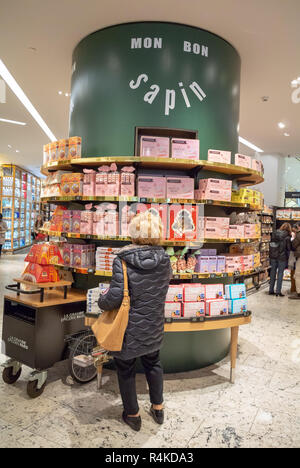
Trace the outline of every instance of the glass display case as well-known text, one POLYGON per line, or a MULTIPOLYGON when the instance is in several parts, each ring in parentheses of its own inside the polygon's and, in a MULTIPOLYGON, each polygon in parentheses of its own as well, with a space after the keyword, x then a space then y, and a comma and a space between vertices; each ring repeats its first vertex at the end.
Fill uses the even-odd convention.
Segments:
POLYGON ((27 171, 14 165, 1 165, 1 211, 3 216, 3 220, 7 223, 8 230, 5 236, 5 242, 3 250, 12 252, 19 249, 32 245, 32 232, 34 227, 34 223, 37 215, 40 211, 40 201, 41 183, 40 179, 27 171))

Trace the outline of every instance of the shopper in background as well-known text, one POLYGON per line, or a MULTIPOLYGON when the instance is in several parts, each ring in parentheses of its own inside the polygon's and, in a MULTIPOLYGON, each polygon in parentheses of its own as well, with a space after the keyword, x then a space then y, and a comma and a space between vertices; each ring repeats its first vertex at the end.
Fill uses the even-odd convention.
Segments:
POLYGON ((150 399, 152 404, 150 412, 156 423, 162 424, 164 419, 163 404, 163 370, 161 366, 159 356, 164 334, 164 305, 169 284, 172 273, 169 258, 165 251, 159 244, 162 234, 161 219, 148 211, 135 217, 129 225, 129 232, 133 244, 124 247, 119 252, 113 264, 113 275, 109 290, 99 298, 99 307, 104 310, 111 310, 120 307, 123 298, 124 282, 122 264, 122 260, 126 261, 129 286, 130 303, 129 320, 124 339, 122 351, 111 353, 114 357, 124 409, 122 418, 133 430, 139 431, 141 427, 141 420, 137 398, 135 377, 136 373, 136 358, 140 357, 149 387, 150 399))
MULTIPOLYGON (((289 260, 289 266, 291 278, 291 288, 290 293, 296 293, 295 271, 296 265, 296 259, 295 254, 293 250, 291 250, 289 260)), ((292 236, 291 240, 293 243, 293 239, 294 241, 296 235, 296 231, 294 227, 292 229, 292 236)))
POLYGON ((36 220, 34 224, 34 229, 32 234, 33 238, 33 240, 37 240, 37 238, 39 234, 41 227, 42 229, 43 224, 43 220, 42 215, 38 214, 36 220))
POLYGON ((5 243, 5 235, 8 229, 7 225, 5 221, 3 221, 3 216, 4 215, 0 214, 0 258, 2 253, 2 248, 5 243))
POLYGON ((289 298, 292 299, 300 299, 300 222, 298 222, 294 225, 295 233, 295 237, 292 242, 292 249, 293 249, 296 260, 296 265, 294 277, 295 279, 296 292, 295 293, 290 295, 289 298))
POLYGON ((284 223, 272 236, 272 240, 270 244, 270 262, 271 266, 269 294, 274 295, 274 290, 276 278, 276 273, 277 275, 276 296, 284 297, 281 291, 283 279, 284 271, 288 266, 288 262, 291 249, 291 238, 292 232, 290 223, 284 223))

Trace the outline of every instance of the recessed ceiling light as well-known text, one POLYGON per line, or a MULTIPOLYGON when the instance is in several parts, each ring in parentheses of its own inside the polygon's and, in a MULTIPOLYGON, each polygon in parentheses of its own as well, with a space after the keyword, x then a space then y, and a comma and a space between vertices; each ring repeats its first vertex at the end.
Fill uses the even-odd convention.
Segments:
POLYGON ((12 148, 12 146, 10 145, 7 146, 10 148, 12 148))
POLYGON ((4 118, 0 118, 1 123, 2 122, 14 124, 18 125, 22 125, 23 126, 27 124, 24 122, 17 121, 5 119, 4 118))
POLYGON ((283 122, 279 122, 278 125, 278 127, 282 129, 283 128, 285 128, 285 124, 283 122))
POLYGON ((16 149, 16 153, 19 153, 21 151, 17 150, 16 149))
POLYGON ((65 96, 68 97, 70 95, 67 93, 65 93, 65 96))
POLYGON ((252 149, 258 152, 263 152, 265 151, 261 149, 255 145, 245 139, 241 137, 239 137, 239 142, 252 149))
POLYGON ((63 94, 62 91, 58 91, 58 94, 61 95, 63 94))
POLYGON ((38 112, 27 97, 14 78, 10 73, 4 63, 0 59, 0 74, 7 84, 15 94, 39 125, 51 141, 56 141, 57 139, 46 124, 38 112))
POLYGON ((291 135, 285 132, 284 135, 285 136, 287 137, 291 135))

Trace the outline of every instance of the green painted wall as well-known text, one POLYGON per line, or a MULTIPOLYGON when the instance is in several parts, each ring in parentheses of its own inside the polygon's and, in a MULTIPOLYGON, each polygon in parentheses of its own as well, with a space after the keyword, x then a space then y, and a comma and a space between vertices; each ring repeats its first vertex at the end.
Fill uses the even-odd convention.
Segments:
POLYGON ((134 154, 134 126, 156 126, 199 130, 201 159, 207 159, 208 148, 237 151, 238 145, 240 58, 235 49, 220 37, 201 29, 173 23, 153 22, 142 22, 119 25, 100 30, 88 36, 79 43, 73 54, 73 65, 70 119, 70 136, 80 135, 83 140, 83 157, 108 156, 129 156, 134 154), (159 86, 159 92, 151 104, 143 100, 146 93, 156 91, 157 87, 150 89, 153 84, 159 86), (136 85, 138 75, 147 75, 147 82, 141 81, 139 88, 133 89, 128 84, 136 85), (199 86, 205 95, 201 101, 189 86, 196 82, 193 88, 199 91, 199 86), (132 38, 141 38, 142 48, 131 48, 132 38), (189 42, 199 54, 184 51, 184 42, 189 42), (166 101, 171 104, 175 97, 174 108, 166 112, 166 101), (162 47, 150 48, 151 40, 145 38, 152 38, 152 46, 155 38, 160 38, 155 42, 162 47), (187 107, 181 88, 185 90, 190 107, 187 107))

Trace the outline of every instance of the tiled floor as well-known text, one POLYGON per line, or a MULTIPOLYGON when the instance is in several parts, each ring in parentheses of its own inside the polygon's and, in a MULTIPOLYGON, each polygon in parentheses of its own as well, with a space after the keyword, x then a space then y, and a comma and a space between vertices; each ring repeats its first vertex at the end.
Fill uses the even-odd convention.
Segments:
MULTIPOLYGON (((25 367, 19 381, 14 386, 8 386, 0 380, 0 447, 225 447, 298 447, 300 443, 299 397, 300 391, 300 336, 299 332, 300 314, 300 302, 268 296, 265 290, 249 297, 250 308, 253 312, 252 324, 240 328, 238 360, 235 385, 228 383, 229 369, 228 357, 214 366, 190 373, 165 376, 165 395, 166 421, 163 426, 156 426, 148 414, 149 404, 145 382, 142 376, 137 377, 143 423, 141 433, 134 433, 120 422, 121 404, 114 372, 105 370, 103 390, 96 392, 96 382, 83 386, 76 385, 68 375, 64 365, 58 365, 50 370, 48 383, 44 393, 40 398, 31 401, 26 393, 26 380, 30 370, 25 367)), ((0 289, 3 296, 4 285, 22 270, 23 256, 3 257, 0 261, 0 289)), ((0 354, 0 362, 6 358, 0 354)))

